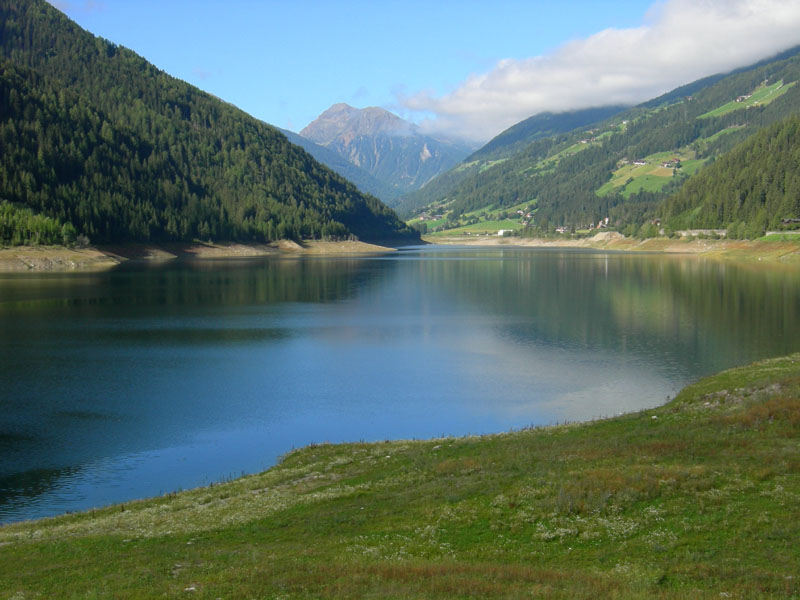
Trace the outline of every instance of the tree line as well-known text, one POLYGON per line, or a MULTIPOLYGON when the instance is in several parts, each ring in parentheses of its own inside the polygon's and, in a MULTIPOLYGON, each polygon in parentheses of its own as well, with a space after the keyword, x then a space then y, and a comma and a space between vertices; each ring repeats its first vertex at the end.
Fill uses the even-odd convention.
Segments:
POLYGON ((785 220, 800 218, 800 116, 792 116, 761 131, 726 154, 700 173, 688 180, 678 193, 663 203, 658 212, 664 223, 675 229, 728 227, 730 237, 759 237, 768 229, 779 229, 785 220))
POLYGON ((183 240, 201 239, 257 241, 355 236, 365 239, 414 238, 416 234, 406 227, 390 209, 323 166, 272 127, 215 98, 156 69, 135 53, 85 32, 43 0, 0 0, 0 197, 67 224, 96 242, 183 240))

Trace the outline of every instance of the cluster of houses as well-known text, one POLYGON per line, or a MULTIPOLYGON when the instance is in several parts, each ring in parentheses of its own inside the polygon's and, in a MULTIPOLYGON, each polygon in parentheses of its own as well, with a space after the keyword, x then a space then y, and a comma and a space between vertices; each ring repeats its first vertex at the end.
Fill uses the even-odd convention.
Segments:
POLYGON ((752 97, 752 94, 746 94, 748 95, 743 95, 739 96, 736 98, 736 102, 743 102, 747 100, 752 97))
MULTIPOLYGON (((609 227, 610 221, 609 217, 604 217, 596 223, 590 223, 588 227, 589 230, 600 229, 605 229, 609 227)), ((564 234, 569 232, 569 229, 565 226, 556 227, 555 231, 560 234, 564 234)))
POLYGON ((591 136, 580 140, 580 143, 584 144, 588 144, 596 141, 596 137, 593 135, 596 134, 599 130, 597 129, 592 129, 585 132, 591 136))
POLYGON ((528 212, 520 210, 515 211, 521 220, 522 224, 526 227, 529 225, 530 221, 533 217, 533 213, 529 211, 528 212))
MULTIPOLYGON (((599 220, 596 226, 597 229, 604 229, 609 227, 609 221, 610 221, 609 217, 605 217, 605 218, 599 220)), ((589 229, 594 229, 595 225, 591 223, 590 222, 589 229)))
MULTIPOLYGON (((660 164, 663 167, 673 169, 681 167, 681 158, 674 157, 660 164)), ((644 166, 648 164, 645 159, 635 159, 631 161, 623 159, 617 164, 621 165, 630 164, 637 166, 644 166)))
POLYGON ((445 218, 446 217, 442 214, 423 213, 419 217, 420 221, 433 220, 440 220, 445 218))
MULTIPOLYGON (((534 214, 527 206, 525 210, 519 209, 515 211, 516 215, 519 219, 522 225, 526 227, 530 224, 534 214)), ((427 211, 418 216, 420 221, 438 221, 447 219, 443 212, 427 211)), ((499 230, 495 235, 502 236, 514 230, 499 230)), ((508 212, 508 218, 514 219, 514 213, 508 212)), ((474 232, 464 232, 468 235, 481 235, 474 232)), ((444 226, 440 226, 432 231, 444 230, 444 226)), ((474 223, 478 219, 472 219, 468 223, 474 223)), ((487 232, 482 235, 488 235, 487 232)))

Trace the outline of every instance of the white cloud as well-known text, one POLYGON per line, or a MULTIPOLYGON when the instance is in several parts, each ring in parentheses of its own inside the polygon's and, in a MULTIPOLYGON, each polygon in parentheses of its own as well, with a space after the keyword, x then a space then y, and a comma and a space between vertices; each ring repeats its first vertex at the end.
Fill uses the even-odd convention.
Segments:
POLYGON ((696 79, 740 67, 770 56, 800 43, 800 3, 796 0, 665 0, 652 6, 643 25, 629 29, 607 29, 584 39, 567 43, 550 54, 523 60, 503 60, 487 73, 471 76, 452 93, 439 97, 427 92, 401 97, 400 102, 406 109, 434 116, 423 121, 422 128, 485 141, 515 123, 542 111, 561 111, 613 104, 633 104, 645 101, 696 79))

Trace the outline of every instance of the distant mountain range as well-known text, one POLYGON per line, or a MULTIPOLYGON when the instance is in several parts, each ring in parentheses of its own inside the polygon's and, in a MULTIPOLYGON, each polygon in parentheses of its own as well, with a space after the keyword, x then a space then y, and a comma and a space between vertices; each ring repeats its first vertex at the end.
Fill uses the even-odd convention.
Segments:
POLYGON ((389 184, 380 181, 366 170, 350 162, 334 150, 322 146, 289 130, 279 129, 291 143, 301 147, 318 161, 354 184, 363 192, 370 194, 386 202, 390 202, 396 199, 402 192, 389 184))
POLYGON ((0 0, 0 212, 26 231, 10 231, 0 222, 1 243, 41 239, 41 233, 63 232, 64 240, 83 234, 93 242, 163 241, 202 239, 252 241, 311 238, 418 239, 384 204, 321 164, 277 130, 214 97, 163 72, 133 52, 88 33, 44 0, 0 0))
POLYGON ((624 110, 627 106, 613 105, 558 113, 546 112, 532 116, 510 127, 491 140, 464 160, 464 162, 497 160, 511 156, 522 150, 536 140, 554 136, 572 131, 604 120, 624 110))
MULTIPOLYGON (((466 143, 423 135, 417 126, 381 108, 373 107, 358 109, 341 102, 332 106, 300 132, 301 137, 334 152, 352 165, 367 173, 387 187, 387 191, 379 192, 379 197, 391 205, 393 200, 400 195, 420 188, 433 178, 456 165, 474 149, 466 143)), ((333 164, 320 157, 322 161, 334 168, 333 164)))
POLYGON ((471 154, 452 169, 436 177, 423 188, 408 193, 391 204, 401 215, 408 217, 420 209, 442 198, 461 181, 467 179, 520 152, 537 140, 549 138, 572 131, 577 128, 584 127, 605 119, 624 110, 623 106, 616 105, 559 113, 546 112, 535 115, 516 124, 501 133, 471 154))
POLYGON ((627 233, 660 222, 669 228, 725 227, 749 235, 800 219, 800 47, 751 66, 696 81, 636 107, 608 106, 564 113, 536 115, 506 130, 477 151, 463 143, 423 134, 418 127, 381 108, 357 109, 342 103, 332 106, 298 134, 279 131, 218 99, 161 71, 133 52, 86 32, 44 0, 0 0, 0 243, 41 243, 87 237, 93 242, 160 241, 201 239, 266 241, 289 238, 419 239, 378 197, 392 203, 404 217, 426 213, 425 227, 475 226, 492 221, 504 230, 510 224, 532 235, 559 229, 582 229, 606 219, 627 233))
POLYGON ((659 219, 668 227, 725 228, 733 225, 750 235, 800 218, 800 167, 796 118, 800 111, 800 46, 751 66, 690 83, 641 105, 624 109, 614 106, 570 113, 537 115, 508 129, 449 171, 429 182, 426 186, 401 198, 395 206, 402 216, 424 215, 438 230, 469 226, 480 229, 480 222, 520 214, 516 227, 535 235, 558 229, 585 229, 605 219, 627 233, 659 219), (751 143, 750 138, 763 130, 768 131, 751 143))

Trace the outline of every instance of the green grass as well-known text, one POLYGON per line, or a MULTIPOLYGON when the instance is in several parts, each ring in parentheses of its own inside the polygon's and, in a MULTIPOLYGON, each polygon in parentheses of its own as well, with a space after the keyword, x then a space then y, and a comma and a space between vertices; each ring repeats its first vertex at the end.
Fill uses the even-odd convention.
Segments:
POLYGON ((707 159, 691 159, 682 162, 681 172, 685 175, 691 176, 695 174, 705 163, 707 159))
POLYGON ((664 407, 605 420, 478 437, 312 446, 290 453, 272 470, 224 484, 82 514, 0 527, 0 598, 644 598, 800 598, 800 519, 800 354, 728 371, 689 386, 664 407))
POLYGON ((489 220, 496 220, 499 214, 504 212, 509 214, 514 213, 518 210, 526 211, 526 209, 535 210, 536 206, 536 200, 531 201, 526 201, 510 207, 486 207, 474 210, 464 214, 465 219, 466 218, 476 217, 485 212, 489 220))
POLYGON ((423 222, 427 224, 428 228, 431 230, 436 227, 440 226, 447 222, 447 219, 432 219, 423 221, 419 218, 415 218, 408 221, 407 222, 408 225, 412 226, 417 223, 423 222))
POLYGON ((751 97, 741 102, 734 100, 723 105, 698 117, 701 119, 721 116, 734 111, 748 108, 757 105, 766 105, 773 101, 788 91, 796 82, 792 82, 786 85, 781 80, 770 86, 762 85, 753 91, 751 97))
POLYGON ((677 171, 685 175, 693 175, 704 164, 705 160, 697 159, 695 151, 687 146, 678 150, 655 153, 643 158, 645 165, 625 164, 612 173, 612 178, 596 190, 596 194, 602 197, 617 190, 621 191, 622 196, 627 199, 631 194, 642 190, 649 191, 659 191, 674 177, 673 170, 661 165, 676 157, 681 160, 681 168, 677 171))
POLYGON ((609 137, 614 133, 611 131, 607 131, 594 138, 594 141, 590 141, 586 143, 577 142, 566 147, 542 159, 535 164, 520 171, 520 174, 529 173, 534 173, 541 175, 552 171, 563 158, 579 153, 599 143, 604 139, 609 137))
POLYGON ((717 139, 723 135, 728 134, 743 128, 745 125, 737 125, 721 130, 714 134, 706 138, 698 138, 697 142, 708 144, 713 142, 717 139))
POLYGON ((470 169, 480 164, 480 161, 476 160, 468 163, 464 163, 457 166, 454 170, 454 172, 459 172, 470 169))
POLYGON ((505 219, 503 220, 491 220, 483 221, 471 225, 467 225, 439 232, 428 234, 434 236, 445 236, 469 233, 473 234, 486 233, 493 234, 502 229, 507 230, 515 230, 521 228, 522 224, 518 221, 505 219))
POLYGON ((800 231, 792 231, 794 232, 772 233, 759 238, 759 241, 776 242, 800 242, 800 231))
MULTIPOLYGON (((465 222, 474 218, 484 219, 476 223, 459 225, 451 229, 433 233, 434 228, 446 223, 446 219, 433 221, 425 221, 428 225, 428 236, 444 236, 470 234, 494 234, 503 229, 516 230, 523 227, 522 220, 515 214, 517 210, 530 211, 535 212, 537 202, 535 200, 525 202, 509 207, 497 207, 491 206, 480 208, 462 215, 460 221, 465 222), (500 215, 505 213, 507 215, 511 214, 515 218, 500 218, 500 215)), ((412 225, 420 220, 414 219, 407 223, 412 225)))
POLYGON ((622 196, 627 199, 632 193, 636 193, 640 191, 645 191, 656 192, 661 190, 670 180, 669 178, 662 176, 648 174, 638 177, 632 182, 625 186, 622 192, 622 196))
POLYGON ((479 172, 482 173, 487 170, 491 168, 508 160, 507 158, 497 159, 499 160, 488 161, 480 165, 479 172))
POLYGON ((545 158, 536 165, 536 169, 545 169, 556 165, 561 159, 578 153, 585 150, 595 144, 593 143, 583 143, 579 142, 569 146, 558 152, 545 158))

